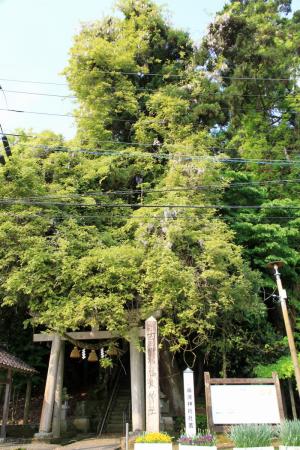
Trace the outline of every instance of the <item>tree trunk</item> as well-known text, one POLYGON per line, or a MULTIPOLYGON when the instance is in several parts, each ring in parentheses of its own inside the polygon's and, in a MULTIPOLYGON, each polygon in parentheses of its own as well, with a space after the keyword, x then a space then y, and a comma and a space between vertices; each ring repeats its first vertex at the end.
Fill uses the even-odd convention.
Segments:
POLYGON ((222 376, 223 378, 227 378, 227 352, 226 343, 227 345, 226 338, 226 334, 225 327, 223 327, 222 332, 222 376))
POLYGON ((160 375, 160 387, 162 391, 167 397, 169 401, 170 409, 170 414, 176 416, 180 416, 184 415, 183 387, 183 383, 182 374, 179 370, 177 362, 175 357, 169 351, 167 347, 166 343, 163 343, 163 347, 160 353, 159 359, 160 375))
POLYGON ((204 361, 201 354, 199 358, 198 355, 195 362, 195 371, 194 369, 195 377, 195 398, 199 397, 202 392, 204 392, 204 361))

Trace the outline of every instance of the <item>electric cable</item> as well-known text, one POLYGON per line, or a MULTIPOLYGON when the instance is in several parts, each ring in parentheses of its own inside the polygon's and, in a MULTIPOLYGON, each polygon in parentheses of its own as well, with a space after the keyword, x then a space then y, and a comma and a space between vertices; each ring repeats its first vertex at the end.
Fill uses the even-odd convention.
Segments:
MULTIPOLYGON (((4 111, 8 112, 29 114, 51 116, 67 117, 74 118, 79 118, 94 119, 93 115, 89 116, 79 115, 77 116, 73 114, 69 113, 54 113, 42 111, 32 111, 7 108, 0 108, 0 111, 4 111)), ((271 110, 271 108, 261 109, 250 108, 248 109, 240 108, 227 108, 221 107, 223 108, 219 108, 219 111, 232 111, 232 109, 236 111, 245 112, 243 113, 252 112, 263 112, 265 113, 271 110)), ((131 119, 120 119, 112 117, 109 119, 107 118, 103 121, 108 120, 112 122, 129 122, 136 123, 141 118, 131 119)), ((152 120, 143 120, 143 123, 160 123, 165 124, 169 121, 166 119, 162 120, 150 119, 152 120)), ((278 113, 282 114, 291 114, 300 115, 300 111, 292 110, 287 111, 281 111, 278 113)))
POLYGON ((194 187, 180 187, 160 189, 142 189, 144 188, 136 189, 117 190, 107 191, 91 191, 80 193, 51 194, 43 195, 35 195, 24 197, 4 197, 8 200, 32 200, 63 199, 76 198, 91 197, 112 196, 116 195, 123 196, 127 196, 139 194, 153 194, 160 193, 160 194, 177 192, 201 192, 202 190, 221 189, 241 189, 244 187, 263 186, 267 185, 296 184, 300 184, 300 177, 299 179, 289 180, 271 180, 252 182, 239 182, 226 185, 220 184, 215 184, 201 185, 194 187))
MULTIPOLYGON (((300 164, 300 160, 292 160, 272 159, 268 160, 264 159, 236 158, 222 158, 215 156, 202 156, 183 154, 158 153, 144 152, 132 152, 124 151, 106 150, 94 149, 96 150, 66 148, 62 147, 51 147, 41 144, 30 148, 39 148, 51 152, 66 152, 72 154, 81 153, 96 156, 120 156, 132 158, 133 157, 150 157, 156 159, 177 159, 184 160, 207 161, 218 163, 233 163, 242 164, 249 163, 267 165, 282 165, 287 166, 300 164)), ((220 149, 223 151, 234 149, 226 149, 220 149)), ((210 147, 216 150, 218 147, 210 147)), ((175 146, 172 143, 170 147, 175 146)), ((114 141, 106 141, 109 142, 116 142, 114 141)), ((137 142, 132 144, 137 145, 137 142)))
MULTIPOLYGON (((31 114, 38 115, 53 116, 64 117, 77 118, 94 119, 94 117, 92 116, 84 116, 79 114, 77 117, 76 115, 69 113, 54 113, 42 111, 34 111, 22 110, 14 109, 0 108, 0 111, 3 111, 17 113, 31 114)), ((136 123, 138 119, 120 119, 112 117, 113 118, 106 118, 102 120, 104 121, 115 122, 136 123)), ((143 123, 156 123, 165 124, 166 120, 162 120, 158 121, 154 119, 148 120, 148 119, 143 123)))
MULTIPOLYGON (((290 96, 299 95, 300 93, 298 92, 287 93, 286 95, 282 95, 278 97, 274 98, 274 96, 265 94, 243 94, 233 93, 225 91, 219 91, 215 93, 210 93, 209 96, 220 96, 222 99, 222 95, 227 95, 230 97, 239 97, 244 98, 242 97, 253 98, 269 98, 275 101, 282 99, 288 98, 290 96)), ((6 94, 7 93, 22 94, 29 95, 44 96, 64 98, 68 98, 77 99, 76 95, 69 95, 55 94, 40 92, 34 92, 24 91, 5 89, 6 94)), ((157 89, 143 88, 139 88, 133 85, 136 91, 143 91, 156 92, 159 90, 157 89)), ((111 99, 101 99, 102 102, 105 101, 111 102, 111 99)), ((185 86, 178 86, 179 89, 185 89, 185 86)), ((111 91, 113 93, 117 91, 111 91)), ((3 85, 2 88, 3 91, 3 85)))
POLYGON ((52 82, 44 81, 26 80, 15 79, 5 78, 0 78, 0 81, 13 82, 18 83, 39 84, 50 85, 54 85, 59 86, 57 85, 64 86, 68 86, 68 83, 52 82))
MULTIPOLYGON (((77 221, 86 219, 95 220, 99 219, 104 222, 115 219, 122 219, 126 221, 130 221, 156 219, 164 221, 177 221, 181 219, 194 221, 196 216, 184 213, 178 213, 175 215, 146 215, 124 216, 124 214, 110 214, 107 218, 107 216, 91 214, 84 214, 76 215, 72 214, 50 215, 48 213, 36 212, 29 212, 25 214, 11 212, 9 211, 0 211, 0 222, 3 217, 10 217, 18 219, 30 220, 39 219, 45 219, 50 221, 61 220, 68 220, 73 219, 77 221)), ((266 216, 262 217, 254 216, 247 217, 235 216, 215 216, 215 220, 223 220, 227 223, 231 219, 235 218, 235 224, 240 223, 250 223, 254 226, 263 225, 267 222, 271 222, 276 225, 274 222, 277 221, 281 222, 286 221, 290 222, 299 221, 296 225, 300 225, 300 220, 300 216, 266 216)))
POLYGON ((159 159, 187 161, 210 162, 215 163, 250 164, 286 166, 297 166, 300 164, 300 160, 277 160, 273 159, 267 160, 261 159, 239 158, 223 158, 215 156, 202 156, 182 154, 159 153, 143 152, 113 151, 115 150, 97 150, 93 151, 84 149, 75 149, 59 147, 60 148, 43 146, 37 146, 40 148, 50 152, 63 152, 72 155, 77 153, 82 154, 86 154, 94 156, 117 156, 125 158, 141 157, 159 159))
MULTIPOLYGON (((178 144, 174 143, 159 143, 151 142, 153 143, 137 142, 135 141, 131 142, 127 141, 109 140, 100 140, 96 138, 89 138, 89 141, 96 142, 99 144, 110 144, 124 146, 156 147, 184 149, 195 149, 195 146, 191 145, 178 144)), ((206 146, 202 149, 223 152, 231 151, 240 152, 246 151, 242 148, 223 147, 213 146, 206 146)), ((5 133, 7 136, 37 139, 41 136, 37 135, 29 135, 25 133, 20 134, 14 133, 5 133)), ((47 147, 52 148, 45 145, 39 144, 41 145, 31 146, 31 148, 47 147)), ((259 149, 259 151, 264 152, 269 152, 274 149, 259 149)), ((300 152, 300 149, 285 149, 289 152, 294 151, 300 152)), ((47 138, 48 141, 57 140, 57 138, 47 138)), ((94 150, 86 148, 81 150, 94 150)), ((4 133, 0 131, 0 135, 4 133)))
MULTIPOLYGON (((4 90, 8 93, 21 94, 31 95, 42 96, 56 97, 65 98, 71 98, 76 99, 77 97, 73 95, 69 95, 53 94, 49 93, 33 92, 26 91, 10 90, 4 90)), ((8 106, 7 107, 8 109, 8 106)))
POLYGON ((122 204, 118 203, 96 203, 92 204, 82 203, 78 203, 56 202, 52 201, 46 202, 32 200, 28 201, 20 199, 16 200, 5 198, 0 198, 0 205, 27 205, 50 206, 67 207, 90 208, 148 208, 155 209, 160 208, 201 210, 204 209, 231 209, 235 210, 242 209, 274 209, 300 210, 300 206, 276 205, 230 205, 222 204, 224 205, 216 204, 198 205, 188 204, 190 205, 182 204, 154 204, 134 203, 130 204, 126 203, 122 204))
POLYGON ((7 110, 8 108, 9 110, 9 107, 5 92, 2 85, 0 85, 0 89, 3 95, 5 102, 7 110))
MULTIPOLYGON (((246 80, 275 82, 278 81, 289 82, 289 81, 293 82, 297 81, 295 79, 290 77, 267 77, 227 76, 207 71, 201 70, 195 70, 192 72, 188 71, 188 75, 202 75, 211 77, 216 79, 220 78, 222 79, 241 80, 248 81, 246 80)), ((105 70, 97 69, 97 72, 100 73, 116 75, 135 75, 142 78, 149 76, 153 77, 170 78, 168 77, 177 78, 183 78, 187 75, 180 75, 173 73, 168 72, 164 74, 160 73, 142 72, 111 70, 105 70)), ((4 81, 21 83, 53 85, 68 86, 68 83, 56 82, 33 80, 13 79, 7 78, 0 78, 0 81, 4 81)), ((299 74, 295 74, 296 79, 299 74)), ((82 56, 81 54, 76 56, 82 56)))

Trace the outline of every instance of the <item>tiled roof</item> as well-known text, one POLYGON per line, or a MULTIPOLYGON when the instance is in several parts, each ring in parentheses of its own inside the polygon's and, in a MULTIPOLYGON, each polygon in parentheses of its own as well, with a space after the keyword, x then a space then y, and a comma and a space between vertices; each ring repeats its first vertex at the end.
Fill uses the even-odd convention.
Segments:
POLYGON ((20 359, 10 354, 4 350, 0 348, 0 368, 9 369, 11 369, 18 372, 22 372, 28 374, 33 374, 37 372, 36 370, 20 359))

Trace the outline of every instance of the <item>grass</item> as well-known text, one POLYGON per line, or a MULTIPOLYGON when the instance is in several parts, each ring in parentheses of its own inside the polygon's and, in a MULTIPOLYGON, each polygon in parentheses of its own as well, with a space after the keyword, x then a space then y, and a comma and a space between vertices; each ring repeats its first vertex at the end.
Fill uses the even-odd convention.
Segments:
POLYGON ((229 434, 230 438, 234 443, 235 447, 243 448, 254 447, 262 447, 271 446, 272 440, 274 436, 273 428, 269 425, 265 424, 249 424, 245 425, 237 425, 232 427, 229 434))
POLYGON ((296 420, 290 421, 286 420, 286 421, 282 423, 280 427, 279 436, 280 440, 284 446, 300 446, 300 420, 296 420))

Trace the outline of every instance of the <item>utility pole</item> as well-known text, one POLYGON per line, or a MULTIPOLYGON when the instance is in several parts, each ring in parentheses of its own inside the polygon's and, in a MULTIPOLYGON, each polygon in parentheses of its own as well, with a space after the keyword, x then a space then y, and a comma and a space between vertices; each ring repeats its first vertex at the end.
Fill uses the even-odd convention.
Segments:
POLYGON ((283 266, 283 262, 279 261, 268 263, 267 267, 273 269, 278 289, 279 298, 281 306, 287 336, 291 355, 294 367, 295 377, 296 379, 298 394, 300 398, 300 369, 298 357, 294 339, 293 333, 288 314, 287 306, 286 304, 287 294, 285 289, 283 289, 279 271, 277 270, 283 266))

